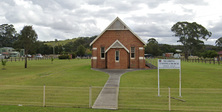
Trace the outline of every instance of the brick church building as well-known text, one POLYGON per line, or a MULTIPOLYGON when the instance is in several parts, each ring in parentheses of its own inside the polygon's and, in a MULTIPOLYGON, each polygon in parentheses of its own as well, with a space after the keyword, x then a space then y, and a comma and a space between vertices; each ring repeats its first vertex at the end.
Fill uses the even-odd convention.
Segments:
POLYGON ((107 28, 90 43, 90 46, 92 46, 92 52, 91 67, 94 68, 98 68, 117 69, 139 68, 141 69, 145 68, 144 48, 145 42, 128 27, 121 19, 117 17, 107 28))

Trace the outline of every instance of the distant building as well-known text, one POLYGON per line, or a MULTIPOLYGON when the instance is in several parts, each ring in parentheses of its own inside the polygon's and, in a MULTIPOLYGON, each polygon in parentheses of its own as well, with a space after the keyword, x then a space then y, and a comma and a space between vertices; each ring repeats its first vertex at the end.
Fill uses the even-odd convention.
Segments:
POLYGON ((165 57, 173 57, 174 55, 174 53, 165 53, 165 57))
POLYGON ((15 50, 14 48, 10 47, 2 47, 4 48, 0 48, 0 54, 4 55, 6 57, 20 57, 20 53, 16 51, 15 50))
POLYGON ((92 46, 92 52, 91 67, 94 68, 98 68, 117 69, 138 68, 145 68, 144 48, 145 42, 128 27, 121 19, 117 17, 101 34, 90 43, 90 46, 92 46))
POLYGON ((218 60, 222 60, 222 51, 219 51, 218 54, 218 58, 217 56, 218 60))

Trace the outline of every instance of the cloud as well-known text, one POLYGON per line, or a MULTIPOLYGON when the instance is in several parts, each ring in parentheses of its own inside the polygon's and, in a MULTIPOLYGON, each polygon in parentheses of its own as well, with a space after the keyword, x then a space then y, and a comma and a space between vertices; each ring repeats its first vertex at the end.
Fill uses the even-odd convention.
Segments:
MULTIPOLYGON (((101 0, 56 0, 0 0, 0 21, 3 24, 7 23, 10 24, 14 24, 15 28, 21 30, 23 26, 28 25, 33 25, 37 32, 39 36, 39 40, 54 40, 55 38, 60 40, 64 39, 68 39, 80 36, 89 36, 98 35, 118 16, 136 33, 144 40, 153 37, 157 39, 161 43, 175 44, 177 39, 177 38, 172 36, 173 34, 170 30, 173 25, 174 24, 179 21, 186 21, 193 22, 197 16, 202 16, 204 12, 199 12, 201 8, 205 8, 210 9, 216 13, 221 13, 215 11, 220 11, 220 6, 216 10, 211 6, 215 1, 200 0, 196 1, 190 0, 101 0)), ((221 30, 220 32, 222 22, 220 18, 217 22, 207 22, 213 20, 203 20, 202 17, 198 17, 196 22, 199 23, 199 20, 207 29, 213 33, 212 37, 208 40, 211 44, 213 40, 222 36, 221 30)))
POLYGON ((208 5, 208 3, 203 0, 174 0, 175 5, 176 4, 187 5, 199 5, 197 6, 202 5, 208 5))
MULTIPOLYGON (((221 37, 222 37, 222 29, 221 31, 222 27, 222 24, 221 26, 222 22, 222 21, 221 21, 214 23, 214 24, 212 28, 208 28, 210 29, 208 30, 212 32, 212 37, 209 39, 217 39, 221 37)), ((221 17, 221 19, 222 19, 222 18, 221 17)))

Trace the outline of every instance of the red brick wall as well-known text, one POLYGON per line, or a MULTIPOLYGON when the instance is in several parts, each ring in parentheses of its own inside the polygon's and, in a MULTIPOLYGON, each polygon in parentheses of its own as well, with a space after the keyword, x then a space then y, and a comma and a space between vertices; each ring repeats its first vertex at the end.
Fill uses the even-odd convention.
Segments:
POLYGON ((120 49, 118 48, 111 48, 107 53, 107 69, 127 69, 129 65, 129 55, 127 51, 125 49, 121 48, 120 49), (118 50, 119 52, 119 62, 116 62, 115 59, 115 51, 118 50))
MULTIPOLYGON (((117 66, 115 67, 110 67, 112 68, 128 68, 130 62, 130 67, 131 68, 140 68, 144 65, 145 68, 145 64, 140 65, 140 62, 139 57, 144 57, 144 49, 139 52, 139 47, 143 47, 144 45, 137 37, 128 30, 108 30, 105 32, 93 43, 92 48, 95 47, 97 48, 97 51, 94 56, 97 56, 97 58, 96 62, 92 61, 92 68, 105 68, 109 66, 117 66), (119 66, 117 63, 108 63, 108 60, 104 59, 106 60, 100 58, 100 47, 105 47, 105 50, 109 48, 116 40, 119 40, 130 52, 130 48, 133 47, 135 47, 135 59, 130 59, 130 61, 129 63, 129 55, 131 55, 127 53, 128 56, 120 56, 123 58, 124 57, 128 59, 125 59, 123 60, 127 60, 127 62, 128 64, 123 64, 121 62, 119 66), (93 66, 96 65, 93 63, 97 63, 97 67, 93 66), (125 66, 127 65, 127 67, 125 66)), ((115 52, 113 52, 114 54, 113 54, 110 52, 106 53, 107 56, 105 57, 107 58, 110 56, 114 55, 115 56, 115 52)), ((94 52, 94 50, 91 51, 94 52)), ((121 51, 120 54, 121 55, 121 51)), ((126 55, 125 53, 124 55, 126 55)))
POLYGON ((92 59, 96 57, 97 57, 97 49, 93 49, 92 47, 92 53, 91 66, 93 68, 98 68, 97 65, 97 59, 92 59))

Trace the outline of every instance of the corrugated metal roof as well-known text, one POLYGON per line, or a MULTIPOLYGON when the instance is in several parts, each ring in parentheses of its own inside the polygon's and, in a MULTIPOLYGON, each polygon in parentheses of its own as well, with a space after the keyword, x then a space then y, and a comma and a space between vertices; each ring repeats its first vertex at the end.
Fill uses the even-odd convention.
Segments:
POLYGON ((219 51, 218 54, 222 54, 222 51, 219 51))

